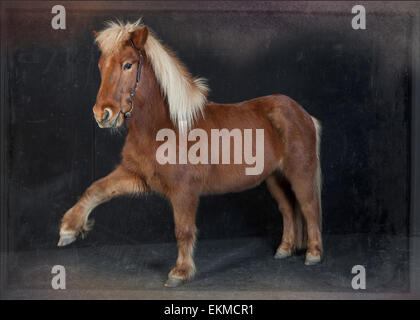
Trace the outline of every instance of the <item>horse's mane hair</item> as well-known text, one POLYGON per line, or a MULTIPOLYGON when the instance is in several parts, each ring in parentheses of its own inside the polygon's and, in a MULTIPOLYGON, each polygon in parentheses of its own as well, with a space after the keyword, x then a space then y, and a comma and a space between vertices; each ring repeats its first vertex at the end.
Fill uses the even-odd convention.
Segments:
MULTIPOLYGON (((181 128, 191 128, 199 115, 203 116, 203 109, 207 99, 208 89, 205 79, 201 78, 193 78, 184 65, 175 55, 174 53, 163 45, 153 33, 149 29, 149 34, 144 47, 145 52, 150 62, 162 92, 166 98, 168 103, 170 116, 173 123, 181 128)), ((115 53, 122 48, 123 44, 130 39, 132 32, 144 26, 140 19, 133 23, 123 23, 119 21, 111 21, 106 23, 106 28, 97 34, 96 40, 102 53, 106 55, 115 53)))

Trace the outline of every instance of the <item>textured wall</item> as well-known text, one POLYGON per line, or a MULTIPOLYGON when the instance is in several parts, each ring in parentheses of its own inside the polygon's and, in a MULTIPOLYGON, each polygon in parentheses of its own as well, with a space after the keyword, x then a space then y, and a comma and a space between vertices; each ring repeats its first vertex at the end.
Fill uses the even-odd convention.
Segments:
MULTIPOLYGON (((201 11, 105 10, 86 11, 81 4, 67 11, 67 31, 53 31, 50 26, 51 15, 45 8, 13 10, 6 12, 5 30, 6 84, 7 118, 1 121, 7 128, 7 202, 9 242, 11 248, 48 247, 56 245, 59 220, 94 179, 105 176, 118 162, 125 135, 112 135, 96 126, 91 111, 99 84, 97 65, 99 53, 93 42, 92 30, 101 28, 104 20, 116 17, 133 20, 142 15, 146 24, 170 47, 175 50, 193 74, 206 77, 211 88, 210 99, 219 102, 233 102, 273 93, 283 93, 295 99, 323 123, 322 162, 324 176, 323 197, 325 232, 338 234, 366 232, 407 234, 409 212, 410 48, 411 17, 403 11, 397 14, 377 13, 368 15, 367 31, 352 30, 350 11, 343 13, 260 11, 201 11)), ((198 215, 200 237, 223 238, 253 235, 281 235, 281 216, 263 184, 258 188, 241 193, 202 198, 198 215)), ((92 215, 97 223, 87 241, 112 242, 168 241, 173 239, 173 223, 169 202, 156 195, 146 197, 116 199, 98 208, 92 215)))

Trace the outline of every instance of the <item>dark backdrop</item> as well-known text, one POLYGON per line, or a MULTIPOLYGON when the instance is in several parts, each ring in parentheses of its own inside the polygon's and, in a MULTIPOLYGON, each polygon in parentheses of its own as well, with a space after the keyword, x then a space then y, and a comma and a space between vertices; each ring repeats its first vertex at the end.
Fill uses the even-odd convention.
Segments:
MULTIPOLYGON (((6 184, 3 191, 6 195, 7 228, 9 249, 23 250, 33 247, 50 247, 56 244, 60 219, 92 181, 107 174, 120 161, 119 153, 124 142, 124 134, 116 135, 97 127, 92 115, 92 108, 100 82, 97 66, 99 51, 93 43, 92 29, 102 29, 104 20, 115 18, 134 20, 143 15, 144 21, 169 47, 175 50, 194 75, 207 77, 211 90, 210 99, 219 102, 234 102, 274 93, 283 93, 295 99, 323 123, 322 149, 324 233, 374 233, 407 234, 409 213, 409 158, 411 17, 406 14, 368 13, 367 30, 352 30, 350 10, 332 13, 229 10, 154 10, 102 9, 88 10, 80 4, 67 7, 67 30, 53 30, 50 25, 51 9, 48 5, 6 10, 2 19, 2 56, 5 60, 5 100, 7 108, 2 123, 6 128, 6 184)), ((254 189, 236 194, 202 197, 198 214, 198 226, 201 238, 227 238, 256 235, 281 236, 281 217, 264 184, 254 189)), ((173 240, 173 222, 169 203, 157 194, 137 198, 119 198, 99 207, 90 215, 97 222, 86 242, 111 243, 157 242, 173 240)))

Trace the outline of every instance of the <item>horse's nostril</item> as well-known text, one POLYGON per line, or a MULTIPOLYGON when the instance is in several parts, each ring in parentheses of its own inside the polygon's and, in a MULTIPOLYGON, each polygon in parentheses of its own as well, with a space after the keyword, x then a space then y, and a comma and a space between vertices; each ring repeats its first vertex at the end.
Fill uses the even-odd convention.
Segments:
POLYGON ((104 112, 103 116, 103 120, 104 122, 109 120, 111 115, 111 112, 107 109, 105 109, 104 112))

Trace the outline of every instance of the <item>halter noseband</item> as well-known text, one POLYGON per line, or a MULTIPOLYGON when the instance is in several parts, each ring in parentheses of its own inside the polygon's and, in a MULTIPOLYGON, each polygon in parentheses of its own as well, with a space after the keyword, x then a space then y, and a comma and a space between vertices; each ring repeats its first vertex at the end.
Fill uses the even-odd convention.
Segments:
POLYGON ((139 55, 139 59, 137 71, 136 82, 135 86, 132 89, 130 95, 129 101, 131 105, 130 111, 124 112, 121 109, 120 111, 124 116, 125 118, 129 118, 131 117, 131 113, 134 107, 134 102, 133 102, 137 87, 140 80, 142 68, 142 59, 143 59, 141 51, 137 49, 134 45, 133 41, 130 38, 131 45, 134 49, 138 51, 139 55))

